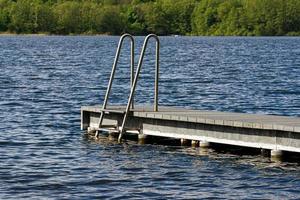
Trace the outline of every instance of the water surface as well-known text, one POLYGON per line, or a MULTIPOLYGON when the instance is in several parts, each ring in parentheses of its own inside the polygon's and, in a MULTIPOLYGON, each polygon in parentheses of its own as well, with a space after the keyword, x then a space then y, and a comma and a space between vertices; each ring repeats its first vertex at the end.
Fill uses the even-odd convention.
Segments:
MULTIPOLYGON (((0 41, 0 162, 0 199, 88 199, 93 198, 122 199, 197 199, 201 198, 224 199, 300 199, 300 169, 298 163, 274 163, 258 155, 242 155, 211 150, 208 154, 202 154, 198 149, 161 145, 140 145, 130 141, 120 144, 108 141, 105 137, 96 141, 86 138, 80 130, 80 106, 98 104, 102 103, 115 51, 119 38, 106 36, 94 37, 73 37, 53 36, 49 37, 1 36, 0 41)), ((161 37, 161 75, 159 103, 165 105, 202 109, 249 113, 258 113, 300 117, 300 37, 265 38, 215 37, 161 37)), ((124 48, 112 93, 110 104, 126 104, 129 88, 129 48, 124 48)), ((135 99, 140 104, 149 104, 153 103, 154 47, 150 45, 135 99)), ((136 54, 140 51, 143 37, 138 37, 136 54)))

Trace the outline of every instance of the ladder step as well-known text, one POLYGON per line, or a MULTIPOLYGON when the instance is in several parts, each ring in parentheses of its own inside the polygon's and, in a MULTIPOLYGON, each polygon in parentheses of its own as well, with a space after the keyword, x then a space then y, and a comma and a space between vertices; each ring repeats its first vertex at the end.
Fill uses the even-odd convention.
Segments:
POLYGON ((100 131, 112 133, 119 133, 119 130, 118 130, 114 128, 99 128, 101 129, 97 129, 100 131))
POLYGON ((106 109, 102 109, 101 112, 102 110, 105 114, 114 113, 119 113, 124 114, 125 112, 125 110, 120 110, 106 109))
POLYGON ((139 130, 133 129, 125 129, 126 134, 127 133, 138 134, 140 133, 139 130))
POLYGON ((94 128, 96 127, 90 128, 90 129, 94 131, 98 131, 109 130, 118 130, 117 126, 115 125, 102 125, 101 128, 94 128))
MULTIPOLYGON (((93 128, 94 131, 100 131, 114 133, 119 133, 120 131, 120 129, 115 126, 109 125, 104 125, 103 127, 103 124, 101 128, 93 128)), ((124 131, 128 133, 139 134, 139 130, 135 129, 124 128, 126 129, 124 131)))

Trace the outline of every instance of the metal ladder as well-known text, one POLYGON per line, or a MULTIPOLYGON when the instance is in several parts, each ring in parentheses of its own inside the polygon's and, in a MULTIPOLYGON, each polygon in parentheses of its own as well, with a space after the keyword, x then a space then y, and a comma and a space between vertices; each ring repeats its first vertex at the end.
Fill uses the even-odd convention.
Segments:
POLYGON ((96 132, 95 137, 98 137, 99 133, 101 129, 110 93, 116 69, 120 54, 120 51, 123 44, 124 39, 128 37, 131 41, 131 88, 129 97, 123 119, 121 129, 117 127, 114 131, 119 133, 118 141, 120 142, 124 133, 126 132, 125 127, 127 118, 130 111, 130 107, 134 110, 134 95, 137 83, 142 66, 145 53, 148 43, 150 38, 154 38, 156 41, 156 54, 155 73, 155 77, 154 100, 154 106, 153 111, 158 112, 158 92, 159 70, 159 54, 160 42, 158 36, 154 34, 150 34, 146 37, 144 41, 142 50, 139 59, 138 65, 136 71, 135 75, 133 78, 134 70, 134 39, 132 35, 128 34, 124 34, 120 38, 113 66, 104 100, 98 124, 98 129, 96 132))

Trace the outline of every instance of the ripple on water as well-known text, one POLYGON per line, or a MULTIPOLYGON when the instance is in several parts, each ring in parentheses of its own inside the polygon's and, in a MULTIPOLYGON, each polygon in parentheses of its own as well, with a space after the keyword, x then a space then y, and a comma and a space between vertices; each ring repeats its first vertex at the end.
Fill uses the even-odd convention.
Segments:
MULTIPOLYGON (((131 141, 121 144, 103 137, 96 140, 81 136, 80 127, 80 106, 87 105, 101 104, 105 91, 119 37, 102 36, 88 37, 71 37, 57 36, 53 37, 1 36, 0 41, 1 72, 0 77, 0 144, 0 199, 191 199, 299 199, 300 182, 299 163, 275 163, 266 158, 255 155, 240 155, 234 151, 222 152, 211 149, 207 152, 203 152, 198 149, 159 145, 139 145, 131 141)), ((292 38, 274 38, 172 37, 161 37, 161 65, 160 104, 201 109, 253 113, 263 113, 293 116, 300 116, 300 76, 300 39, 296 37, 292 38)), ((110 103, 125 104, 124 92, 129 91, 129 60, 124 56, 131 50, 125 47, 116 76, 110 103)), ((146 59, 135 100, 139 103, 152 103, 154 62, 146 59)), ((143 37, 138 37, 136 46, 141 46, 143 37)))

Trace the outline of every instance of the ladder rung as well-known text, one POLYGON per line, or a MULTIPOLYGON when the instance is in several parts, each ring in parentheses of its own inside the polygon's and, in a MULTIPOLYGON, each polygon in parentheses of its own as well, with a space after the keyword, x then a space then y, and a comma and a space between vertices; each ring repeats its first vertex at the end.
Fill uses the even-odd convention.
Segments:
MULTIPOLYGON (((112 132, 119 133, 120 131, 120 126, 119 128, 107 125, 105 125, 103 126, 102 124, 101 128, 97 128, 93 130, 99 131, 112 132)), ((139 130, 135 129, 131 129, 125 128, 125 130, 123 131, 130 133, 139 134, 139 130)))
POLYGON ((117 126, 115 125, 102 125, 101 128, 98 128, 94 127, 89 129, 92 131, 100 131, 104 129, 107 130, 117 130, 117 126))
POLYGON ((139 130, 133 129, 128 129, 126 130, 127 129, 123 130, 128 133, 137 134, 139 134, 139 130))
POLYGON ((124 110, 120 110, 106 109, 102 109, 101 112, 102 110, 105 114, 109 114, 110 112, 113 113, 119 113, 123 114, 126 112, 124 110))
POLYGON ((114 128, 101 128, 97 130, 111 133, 119 133, 119 130, 118 130, 114 128))

